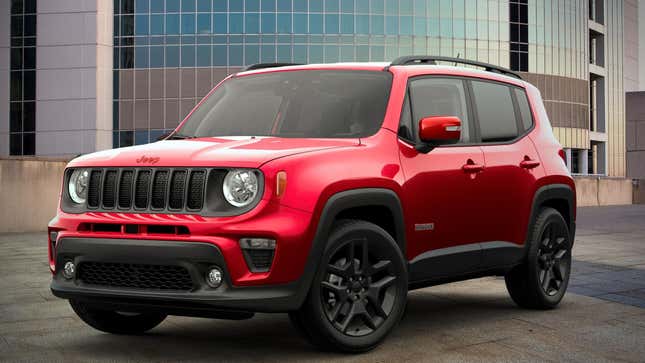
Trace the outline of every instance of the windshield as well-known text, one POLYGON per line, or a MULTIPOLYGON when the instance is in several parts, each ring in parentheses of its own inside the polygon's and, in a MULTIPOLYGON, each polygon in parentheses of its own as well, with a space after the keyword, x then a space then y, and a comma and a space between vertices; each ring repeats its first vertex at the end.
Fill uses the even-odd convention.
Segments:
POLYGON ((353 138, 373 135, 381 127, 384 117, 393 76, 389 72, 377 71, 348 71, 328 70, 314 71, 305 71, 286 71, 230 78, 215 90, 192 114, 177 133, 183 137, 248 136, 270 136, 304 138, 353 138))

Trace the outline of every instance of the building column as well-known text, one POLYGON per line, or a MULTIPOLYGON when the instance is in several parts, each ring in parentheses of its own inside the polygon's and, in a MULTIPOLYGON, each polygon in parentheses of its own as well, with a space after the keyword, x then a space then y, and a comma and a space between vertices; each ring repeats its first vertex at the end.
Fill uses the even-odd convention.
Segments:
POLYGON ((572 158, 571 148, 566 148, 564 149, 565 157, 565 162, 569 172, 571 172, 572 158))
POLYGON ((38 2, 37 53, 36 154, 46 156, 77 155, 111 147, 112 135, 112 112, 113 84, 112 80, 113 60, 113 1, 90 0, 86 1, 42 1, 38 2))
POLYGON ((588 152, 590 152, 586 149, 580 149, 578 152, 578 162, 580 173, 584 175, 588 174, 588 152))
POLYGON ((596 151, 595 155, 597 167, 596 172, 597 174, 606 175, 607 173, 606 167, 607 163, 607 153, 606 142, 600 142, 596 144, 596 151))

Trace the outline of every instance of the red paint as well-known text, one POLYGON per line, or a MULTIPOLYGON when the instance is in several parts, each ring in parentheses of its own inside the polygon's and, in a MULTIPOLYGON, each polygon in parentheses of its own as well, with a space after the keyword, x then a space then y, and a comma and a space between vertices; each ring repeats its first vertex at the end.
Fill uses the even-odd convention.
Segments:
MULTIPOLYGON (((361 139, 292 139, 269 137, 230 137, 177 140, 93 153, 73 160, 68 167, 137 166, 142 162, 157 167, 193 166, 258 168, 264 175, 265 183, 263 199, 253 210, 236 217, 206 217, 187 215, 102 213, 67 214, 60 210, 49 226, 51 230, 59 230, 59 238, 78 236, 113 238, 123 238, 123 234, 78 231, 82 223, 124 223, 180 225, 188 227, 191 235, 176 235, 175 240, 216 244, 222 251, 234 284, 239 286, 283 283, 296 280, 302 273, 323 207, 332 194, 356 188, 389 188, 398 195, 403 206, 407 243, 407 258, 411 259, 428 250, 482 241, 507 241, 524 244, 531 205, 535 191, 542 186, 555 183, 566 184, 575 190, 573 181, 563 161, 561 147, 553 136, 538 90, 528 83, 500 75, 468 69, 419 65, 391 67, 393 82, 387 110, 381 129, 373 136, 361 139), (438 147, 425 155, 396 136, 408 79, 413 76, 430 74, 475 77, 509 83, 526 89, 536 124, 529 134, 513 143, 495 145, 438 147), (250 236, 269 237, 278 240, 274 264, 268 273, 250 273, 238 244, 239 238, 250 236), (289 180, 281 196, 276 196, 276 174, 285 172, 289 180), (415 231, 415 224, 434 223, 434 230, 415 231)), ((333 69, 382 70, 385 64, 357 64, 353 65, 317 65, 266 69, 242 73, 238 75, 306 69, 333 69)), ((154 239, 159 237, 140 232, 135 238, 154 239)), ((459 120, 449 120, 453 125, 459 120)))

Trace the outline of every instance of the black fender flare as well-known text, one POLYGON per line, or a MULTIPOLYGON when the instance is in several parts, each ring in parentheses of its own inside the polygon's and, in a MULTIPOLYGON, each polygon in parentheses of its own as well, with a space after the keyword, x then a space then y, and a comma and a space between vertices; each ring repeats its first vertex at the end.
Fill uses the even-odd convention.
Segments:
MULTIPOLYGON (((529 240, 532 224, 539 212, 541 206, 546 202, 553 200, 564 200, 568 205, 568 215, 562 216, 569 222, 569 228, 572 244, 575 238, 575 231, 576 227, 575 222, 575 211, 576 205, 575 198, 575 194, 572 188, 566 184, 549 184, 541 187, 535 192, 528 224, 526 240, 528 242, 529 240)), ((528 243, 526 243, 524 248, 528 250, 528 243)))
POLYGON ((382 188, 358 188, 339 192, 329 197, 322 210, 314 238, 312 242, 306 265, 299 282, 298 293, 298 306, 300 306, 305 299, 314 276, 319 267, 321 258, 327 243, 327 238, 333 227, 335 219, 341 212, 350 208, 373 206, 382 206, 388 208, 394 219, 394 224, 396 233, 395 240, 400 247, 404 256, 406 251, 405 228, 403 210, 400 200, 397 194, 390 189, 382 188))

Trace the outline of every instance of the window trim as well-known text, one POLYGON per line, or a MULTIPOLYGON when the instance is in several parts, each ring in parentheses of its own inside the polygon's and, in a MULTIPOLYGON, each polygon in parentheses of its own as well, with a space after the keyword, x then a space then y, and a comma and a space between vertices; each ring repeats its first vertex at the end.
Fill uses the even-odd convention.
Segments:
MULTIPOLYGON (((527 91, 525 87, 506 82, 477 77, 448 75, 428 74, 409 77, 406 86, 406 98, 410 91, 410 83, 415 80, 426 78, 451 78, 460 79, 464 82, 465 88, 467 107, 470 116, 471 142, 467 143, 460 143, 445 145, 439 145, 435 147, 456 147, 481 146, 510 145, 516 143, 525 137, 535 129, 536 125, 535 112, 527 91), (479 115, 476 107, 473 88, 472 87, 472 81, 479 81, 499 84, 507 87, 512 99, 516 122, 518 126, 518 136, 513 139, 505 141, 485 142, 481 141, 481 136, 479 115), (514 89, 518 89, 525 93, 528 103, 531 119, 531 128, 525 129, 522 121, 522 117, 516 97, 514 89)), ((414 135, 415 139, 414 141, 403 138, 399 135, 399 139, 409 143, 414 142, 414 145, 419 144, 418 133, 414 135)), ((401 112, 399 123, 400 127, 403 113, 401 112)), ((403 104, 401 110, 406 105, 403 104)), ((412 120, 413 125, 415 120, 412 120)))

